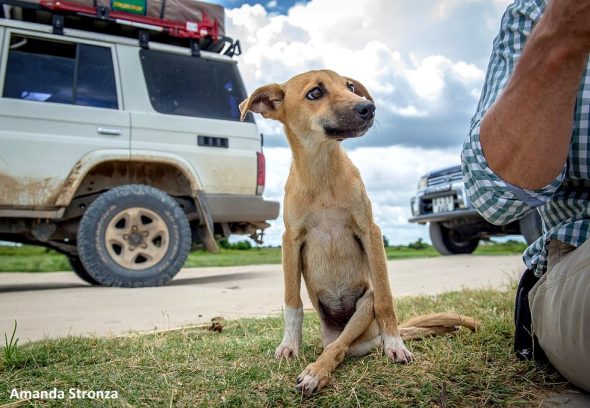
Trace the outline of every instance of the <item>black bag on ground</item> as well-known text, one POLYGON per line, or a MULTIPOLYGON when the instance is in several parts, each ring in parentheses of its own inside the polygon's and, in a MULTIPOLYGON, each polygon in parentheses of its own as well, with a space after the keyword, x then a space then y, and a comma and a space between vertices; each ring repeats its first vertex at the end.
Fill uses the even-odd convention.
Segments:
POLYGON ((514 322, 515 320, 515 327, 514 350, 518 358, 522 360, 533 360, 540 363, 548 363, 547 357, 540 346, 537 338, 532 331, 532 321, 528 294, 537 282, 539 278, 534 275, 533 271, 527 269, 522 276, 516 294, 514 322))

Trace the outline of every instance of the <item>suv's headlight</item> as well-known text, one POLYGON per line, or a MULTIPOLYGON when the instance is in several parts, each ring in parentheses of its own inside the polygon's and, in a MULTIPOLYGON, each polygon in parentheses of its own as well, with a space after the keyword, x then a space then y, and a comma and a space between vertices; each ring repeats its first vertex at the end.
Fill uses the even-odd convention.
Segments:
POLYGON ((411 200, 411 205, 412 215, 415 216, 420 215, 419 201, 414 197, 412 197, 411 200))
POLYGON ((425 176, 424 176, 419 179, 417 187, 418 190, 422 190, 426 188, 428 183, 428 178, 425 176))

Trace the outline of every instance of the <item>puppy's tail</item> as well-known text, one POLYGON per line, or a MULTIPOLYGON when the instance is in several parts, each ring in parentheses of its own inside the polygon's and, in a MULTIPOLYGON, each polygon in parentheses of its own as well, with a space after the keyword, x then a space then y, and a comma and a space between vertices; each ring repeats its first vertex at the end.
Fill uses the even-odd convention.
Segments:
POLYGON ((457 330, 462 326, 467 328, 473 331, 477 330, 479 326, 479 322, 474 318, 453 313, 435 313, 431 314, 415 317, 399 325, 400 334, 403 340, 410 340, 452 332, 457 330))

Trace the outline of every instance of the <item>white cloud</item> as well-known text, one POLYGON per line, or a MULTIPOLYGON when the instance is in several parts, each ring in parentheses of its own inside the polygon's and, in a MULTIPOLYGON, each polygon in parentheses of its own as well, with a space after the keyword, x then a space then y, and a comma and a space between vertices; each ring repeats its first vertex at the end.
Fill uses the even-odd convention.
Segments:
POLYGON ((418 110, 414 105, 410 105, 403 107, 399 107, 394 105, 390 105, 390 110, 394 113, 401 116, 408 117, 417 118, 425 117, 429 114, 425 111, 418 110))
POLYGON ((405 76, 412 89, 417 96, 431 104, 436 103, 439 99, 445 86, 445 75, 451 62, 447 59, 441 56, 431 56, 419 61, 415 61, 415 67, 406 69, 405 76))
POLYGON ((482 82, 485 74, 483 70, 472 64, 468 64, 462 61, 452 65, 451 69, 454 74, 456 79, 468 85, 478 84, 482 82))

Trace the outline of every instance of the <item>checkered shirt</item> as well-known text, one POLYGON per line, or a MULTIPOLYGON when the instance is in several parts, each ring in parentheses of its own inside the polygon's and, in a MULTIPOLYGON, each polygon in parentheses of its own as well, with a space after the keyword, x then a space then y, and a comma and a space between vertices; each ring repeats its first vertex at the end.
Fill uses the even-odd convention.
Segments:
POLYGON ((486 111, 498 97, 507 83, 521 54, 526 41, 534 26, 540 19, 546 4, 544 0, 517 0, 509 6, 502 19, 500 32, 494 41, 486 78, 477 110, 471 122, 470 132, 464 143, 462 157, 462 164, 467 192, 474 206, 483 217, 494 224, 501 225, 520 219, 531 211, 538 211, 543 221, 543 236, 527 248, 523 255, 524 263, 540 277, 546 270, 548 243, 553 238, 578 248, 590 237, 590 140, 590 59, 585 71, 577 94, 571 145, 568 158, 562 171, 556 179, 543 188, 536 190, 526 190, 507 183, 490 169, 482 152, 480 141, 480 122, 486 111))

